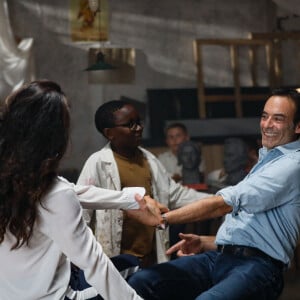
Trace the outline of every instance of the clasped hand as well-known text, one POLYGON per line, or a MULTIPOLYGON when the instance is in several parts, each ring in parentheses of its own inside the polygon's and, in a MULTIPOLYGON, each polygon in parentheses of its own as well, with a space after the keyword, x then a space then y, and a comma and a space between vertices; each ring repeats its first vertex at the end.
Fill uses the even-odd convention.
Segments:
POLYGON ((142 196, 138 195, 138 193, 135 197, 135 198, 139 205, 139 209, 129 210, 125 211, 127 212, 127 216, 134 219, 143 224, 151 226, 156 226, 162 223, 162 219, 161 214, 166 212, 170 210, 165 206, 149 196, 140 197, 142 196))

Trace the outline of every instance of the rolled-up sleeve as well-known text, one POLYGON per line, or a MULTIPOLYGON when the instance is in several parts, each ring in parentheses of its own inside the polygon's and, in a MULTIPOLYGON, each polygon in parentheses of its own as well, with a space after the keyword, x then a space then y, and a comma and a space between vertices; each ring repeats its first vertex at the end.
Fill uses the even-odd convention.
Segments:
POLYGON ((233 208, 232 214, 237 214, 239 210, 243 210, 249 213, 257 213, 271 209, 286 203, 294 198, 295 194, 298 190, 298 179, 300 175, 300 166, 299 159, 291 154, 271 163, 252 174, 249 174, 246 178, 236 185, 227 187, 217 192, 217 194, 222 196, 225 202, 233 208))

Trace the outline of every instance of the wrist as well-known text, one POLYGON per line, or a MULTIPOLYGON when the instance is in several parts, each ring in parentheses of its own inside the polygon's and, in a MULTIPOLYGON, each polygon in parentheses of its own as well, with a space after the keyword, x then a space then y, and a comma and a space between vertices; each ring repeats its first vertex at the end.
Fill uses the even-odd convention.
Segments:
POLYGON ((166 213, 165 213, 163 214, 162 215, 163 224, 165 225, 166 229, 169 225, 166 213))
POLYGON ((167 218, 166 213, 165 213, 161 215, 161 221, 159 225, 157 226, 159 230, 160 229, 167 229, 169 225, 167 218))

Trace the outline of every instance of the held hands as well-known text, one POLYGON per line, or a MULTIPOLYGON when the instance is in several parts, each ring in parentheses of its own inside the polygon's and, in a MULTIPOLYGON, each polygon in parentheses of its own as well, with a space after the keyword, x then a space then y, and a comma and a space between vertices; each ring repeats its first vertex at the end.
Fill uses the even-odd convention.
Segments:
POLYGON ((176 253, 178 257, 194 255, 198 253, 201 253, 205 251, 212 250, 216 249, 216 246, 214 242, 215 240, 215 236, 201 236, 193 234, 187 234, 179 233, 179 236, 182 240, 177 243, 168 249, 166 252, 167 255, 171 255, 172 253, 177 252, 176 253))
POLYGON ((170 210, 165 206, 149 196, 140 197, 142 196, 138 195, 138 193, 135 197, 135 198, 141 208, 134 210, 127 210, 126 212, 128 217, 132 218, 143 224, 153 226, 157 226, 155 225, 160 224, 163 222, 162 219, 161 214, 166 212, 170 210))

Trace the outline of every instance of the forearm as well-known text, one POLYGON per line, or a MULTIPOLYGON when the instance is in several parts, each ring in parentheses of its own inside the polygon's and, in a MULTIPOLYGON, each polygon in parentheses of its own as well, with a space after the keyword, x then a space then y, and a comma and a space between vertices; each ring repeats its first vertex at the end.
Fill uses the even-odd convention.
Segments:
POLYGON ((145 193, 145 189, 137 187, 125 188, 121 191, 115 191, 101 188, 93 186, 85 186, 75 185, 74 189, 78 197, 83 208, 90 209, 138 209, 139 207, 135 199, 135 194, 139 194, 143 197, 145 193))
POLYGON ((168 223, 171 224, 178 224, 182 223, 200 221, 213 218, 219 217, 224 215, 232 211, 232 207, 226 204, 223 199, 219 194, 218 196, 214 196, 199 200, 174 210, 172 210, 164 214, 168 223))

